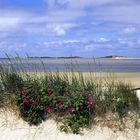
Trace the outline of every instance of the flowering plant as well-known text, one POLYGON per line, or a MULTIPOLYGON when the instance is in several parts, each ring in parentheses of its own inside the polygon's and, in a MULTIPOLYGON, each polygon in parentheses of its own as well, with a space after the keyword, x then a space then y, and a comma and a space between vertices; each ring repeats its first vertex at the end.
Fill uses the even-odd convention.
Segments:
MULTIPOLYGON (((78 88, 74 88, 72 83, 71 85, 65 81, 59 81, 57 80, 50 83, 50 81, 44 81, 39 83, 26 81, 22 88, 20 88, 17 92, 17 104, 19 107, 20 113, 23 119, 28 122, 32 125, 37 125, 41 123, 46 117, 52 114, 55 115, 62 120, 61 130, 64 129, 69 128, 73 133, 77 133, 79 131, 80 127, 83 127, 89 121, 90 117, 91 110, 93 109, 95 103, 88 91, 88 89, 79 90, 78 88)), ((69 131, 68 129, 66 130, 69 131)))

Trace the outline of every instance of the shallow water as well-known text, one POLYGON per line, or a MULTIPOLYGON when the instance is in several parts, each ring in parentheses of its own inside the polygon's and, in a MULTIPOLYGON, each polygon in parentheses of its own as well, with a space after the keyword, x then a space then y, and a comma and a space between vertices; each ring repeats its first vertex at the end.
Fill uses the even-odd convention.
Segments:
POLYGON ((41 72, 47 72, 49 71, 54 72, 58 71, 63 72, 75 71, 86 72, 100 72, 98 71, 107 72, 111 71, 116 72, 140 72, 140 59, 126 59, 122 60, 112 59, 75 59, 71 61, 72 60, 66 59, 42 59, 41 61, 38 59, 32 59, 28 60, 22 60, 22 64, 21 61, 11 61, 11 62, 0 60, 0 63, 6 68, 10 69, 12 65, 17 71, 34 72, 36 71, 41 72))

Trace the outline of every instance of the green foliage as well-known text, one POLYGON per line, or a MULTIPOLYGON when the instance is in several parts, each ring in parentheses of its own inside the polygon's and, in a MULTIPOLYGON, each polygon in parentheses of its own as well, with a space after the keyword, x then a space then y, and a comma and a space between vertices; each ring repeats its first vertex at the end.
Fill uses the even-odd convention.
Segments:
POLYGON ((111 88, 111 84, 108 88, 108 92, 105 96, 105 100, 109 103, 107 103, 110 108, 113 112, 117 112, 120 118, 126 117, 128 113, 128 112, 133 110, 134 112, 137 108, 138 110, 139 105, 139 101, 137 97, 136 96, 135 92, 131 90, 131 86, 126 84, 120 83, 121 82, 117 83, 116 82, 115 86, 112 86, 111 88))
POLYGON ((73 114, 67 117, 63 120, 61 125, 60 126, 60 130, 66 132, 71 132, 77 134, 79 133, 80 129, 81 128, 87 125, 85 124, 88 124, 88 120, 86 116, 82 116, 81 114, 81 116, 77 114, 73 114))
POLYGON ((24 81, 23 87, 18 88, 18 89, 16 93, 16 99, 17 105, 19 108, 20 113, 22 118, 26 121, 31 125, 37 125, 41 123, 44 118, 43 119, 44 115, 44 106, 43 108, 41 101, 40 103, 39 88, 39 83, 38 85, 37 81, 24 81))
POLYGON ((47 119, 47 114, 52 114, 58 118, 61 118, 63 115, 64 124, 68 123, 67 124, 72 132, 74 133, 78 133, 80 128, 84 126, 89 121, 90 117, 90 115, 92 115, 94 108, 94 102, 92 98, 90 90, 88 86, 82 87, 80 87, 75 90, 73 87, 73 83, 71 83, 64 79, 60 77, 59 78, 54 76, 52 81, 49 76, 49 80, 48 82, 48 78, 40 79, 39 81, 34 79, 30 80, 23 80, 23 82, 22 87, 17 88, 16 97, 17 105, 19 109, 21 117, 31 125, 37 125, 41 123, 46 117, 47 119))
POLYGON ((1 75, 2 83, 5 89, 5 91, 7 91, 9 93, 14 93, 17 89, 17 88, 22 86, 22 80, 23 82, 22 77, 20 77, 17 73, 11 72, 9 73, 3 73, 3 75, 1 75))
POLYGON ((14 104, 13 101, 14 103, 14 97, 16 92, 18 88, 22 86, 22 84, 23 80, 21 76, 19 76, 16 72, 12 72, 8 71, 5 70, 0 67, 0 106, 5 107, 3 106, 8 106, 14 104))

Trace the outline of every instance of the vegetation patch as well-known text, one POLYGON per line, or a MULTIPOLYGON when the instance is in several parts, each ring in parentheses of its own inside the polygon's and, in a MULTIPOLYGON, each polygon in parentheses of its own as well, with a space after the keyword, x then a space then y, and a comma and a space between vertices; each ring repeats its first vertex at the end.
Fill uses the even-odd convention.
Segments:
POLYGON ((0 107, 4 107, 7 106, 18 110, 19 113, 22 118, 31 125, 38 125, 47 119, 52 118, 59 122, 59 127, 61 131, 76 133, 79 133, 82 129, 98 123, 97 118, 101 118, 106 122, 107 120, 106 115, 111 112, 114 116, 118 117, 118 122, 125 120, 125 118, 129 116, 130 113, 137 117, 134 118, 135 127, 139 128, 139 111, 140 103, 136 95, 132 90, 131 86, 123 83, 113 81, 107 82, 103 82, 103 79, 98 82, 92 78, 85 81, 81 73, 78 73, 77 77, 73 72, 71 78, 65 73, 60 75, 59 72, 54 74, 48 73, 42 76, 30 76, 30 74, 21 74, 14 71, 3 70, 1 67, 0 74, 0 107))

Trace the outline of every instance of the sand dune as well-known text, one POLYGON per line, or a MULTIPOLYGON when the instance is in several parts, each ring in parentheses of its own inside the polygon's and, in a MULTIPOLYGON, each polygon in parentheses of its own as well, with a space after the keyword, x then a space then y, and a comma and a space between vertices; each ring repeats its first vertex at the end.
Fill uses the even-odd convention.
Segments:
POLYGON ((97 126, 90 130, 89 131, 85 130, 83 134, 77 134, 79 135, 72 134, 68 134, 60 132, 57 128, 57 126, 56 122, 52 120, 48 120, 42 123, 40 126, 36 127, 30 126, 25 122, 22 120, 18 118, 13 114, 12 113, 7 111, 0 114, 0 140, 66 140, 64 139, 71 140, 75 139, 78 140, 121 140, 129 140, 127 139, 134 140, 138 140, 140 137, 140 130, 134 131, 127 130, 126 132, 118 132, 116 133, 112 130, 106 127, 102 128, 98 126, 97 126))

